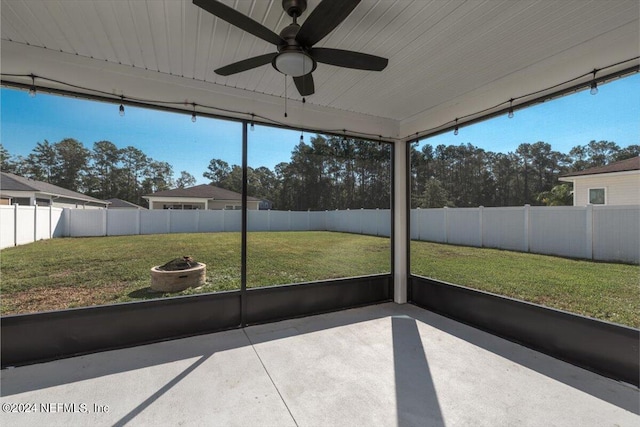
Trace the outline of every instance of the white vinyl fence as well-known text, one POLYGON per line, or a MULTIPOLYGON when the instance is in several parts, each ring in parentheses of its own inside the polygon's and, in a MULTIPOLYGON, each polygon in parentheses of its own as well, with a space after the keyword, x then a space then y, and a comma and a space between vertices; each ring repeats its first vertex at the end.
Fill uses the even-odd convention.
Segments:
MULTIPOLYGON (((0 249, 53 237, 80 237, 150 234, 220 232, 239 232, 241 228, 241 210, 154 210, 62 209, 56 208, 12 205, 14 206, 0 206, 0 249)), ((381 236, 390 236, 390 210, 369 210, 324 211, 248 211, 248 231, 338 231, 381 236)))
POLYGON ((638 264, 640 260, 640 205, 620 206, 597 206, 575 207, 571 206, 551 207, 533 207, 527 205, 523 207, 415 209, 411 213, 411 239, 469 246, 486 247, 593 260, 630 262, 638 264))
MULTIPOLYGON (((417 209, 411 211, 411 239, 460 245, 495 248, 586 259, 640 263, 640 205, 628 206, 542 207, 461 208, 417 209)), ((86 210, 25 206, 0 206, 0 249, 54 237, 68 237, 241 231, 241 212, 233 210, 86 210)), ((390 210, 358 210, 332 211, 248 211, 248 231, 336 231, 381 236, 390 236, 390 210)))
POLYGON ((64 234, 64 223, 62 219, 64 213, 63 208, 27 206, 22 206, 14 205, 10 206, 0 205, 0 249, 12 246, 30 243, 38 240, 49 239, 55 237, 62 237, 64 234))

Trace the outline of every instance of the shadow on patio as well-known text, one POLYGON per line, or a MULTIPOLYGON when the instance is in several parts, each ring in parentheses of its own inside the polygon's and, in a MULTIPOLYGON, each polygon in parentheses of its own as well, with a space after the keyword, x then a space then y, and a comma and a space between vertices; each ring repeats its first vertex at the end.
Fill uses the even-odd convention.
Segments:
POLYGON ((599 425, 607 424, 633 425, 638 422, 638 390, 592 373, 411 305, 389 303, 349 310, 119 350, 105 352, 2 371, 2 403, 87 403, 88 413, 69 412, 21 414, 4 414, 5 425, 42 425, 48 423, 71 425, 150 425, 203 424, 214 425, 426 425, 440 427, 446 425, 599 425), (92 412, 93 404, 109 406, 109 413, 92 412))

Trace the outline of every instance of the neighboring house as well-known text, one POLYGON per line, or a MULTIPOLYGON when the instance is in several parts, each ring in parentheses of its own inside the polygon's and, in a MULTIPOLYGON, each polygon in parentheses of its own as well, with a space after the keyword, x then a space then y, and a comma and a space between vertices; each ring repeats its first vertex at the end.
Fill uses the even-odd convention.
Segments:
POLYGON ((564 175, 559 178, 560 181, 573 182, 573 206, 585 206, 589 204, 598 205, 640 205, 640 157, 635 157, 626 160, 618 161, 605 166, 592 168, 564 175))
POLYGON ((269 210, 273 209, 273 202, 269 201, 271 200, 261 199, 259 205, 259 210, 269 210))
POLYGON ((105 201, 109 202, 108 210, 109 209, 142 209, 146 210, 146 208, 130 202, 117 198, 112 198, 105 201))
POLYGON ((0 172, 0 204, 9 205, 13 204, 26 205, 50 206, 64 208, 78 208, 82 209, 97 208, 107 208, 108 201, 101 200, 73 191, 51 184, 22 177, 11 173, 0 172))
MULTIPOLYGON (((237 210, 241 209, 242 203, 242 196, 238 193, 211 185, 204 184, 192 187, 161 191, 142 197, 149 201, 149 209, 179 209, 190 210, 194 209, 213 210, 237 210)), ((248 197, 247 202, 247 209, 252 210, 258 210, 260 202, 260 198, 248 197)))

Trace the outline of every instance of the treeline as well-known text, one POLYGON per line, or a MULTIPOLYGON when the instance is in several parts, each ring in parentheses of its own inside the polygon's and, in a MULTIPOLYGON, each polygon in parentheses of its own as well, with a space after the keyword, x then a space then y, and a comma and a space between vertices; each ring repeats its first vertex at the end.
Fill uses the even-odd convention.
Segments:
POLYGON ((525 204, 538 205, 571 205, 572 201, 570 184, 558 182, 559 175, 598 166, 640 155, 640 145, 633 145, 623 148, 611 141, 592 141, 583 146, 576 146, 567 154, 553 150, 550 144, 542 142, 520 144, 516 150, 506 154, 486 151, 471 144, 431 146, 427 144, 418 149, 414 145, 411 150, 411 181, 412 207, 434 207, 521 206, 525 204))
MULTIPOLYGON (((471 144, 411 147, 411 208, 498 206, 547 205, 572 205, 571 184, 558 182, 559 175, 598 166, 640 155, 640 144, 621 148, 611 141, 592 141, 585 145, 572 148, 568 154, 553 150, 550 144, 543 142, 523 143, 514 151, 506 154, 486 151, 471 144)), ((248 169, 248 194, 272 201, 276 209, 291 210, 312 210, 358 208, 386 208, 390 207, 391 160, 388 146, 374 143, 336 137, 315 136, 309 144, 301 143, 293 149, 290 162, 277 164, 274 171, 264 167, 248 169)), ((214 185, 240 192, 242 188, 242 168, 237 165, 230 166, 220 159, 213 159, 204 175, 214 185)))
POLYGON ((108 141, 95 142, 92 149, 88 149, 80 142, 72 138, 66 138, 56 143, 39 142, 28 156, 12 156, 0 144, 0 158, 2 171, 45 182, 101 199, 118 198, 138 204, 144 205, 143 195, 174 187, 172 166, 168 162, 154 160, 137 148, 130 146, 120 149, 108 141))
MULTIPOLYGON (((265 167, 248 168, 247 173, 248 195, 270 201, 274 209, 285 210, 322 210, 366 208, 390 208, 391 163, 390 156, 390 149, 388 145, 347 138, 315 135, 308 144, 301 142, 292 151, 290 161, 277 164, 273 171, 265 167)), ((210 180, 211 184, 237 192, 242 191, 242 168, 238 165, 231 165, 221 159, 212 159, 204 176, 210 180)))
MULTIPOLYGON (((504 154, 486 151, 471 144, 411 147, 411 207, 436 207, 511 206, 551 204, 571 204, 570 187, 557 181, 563 173, 581 170, 640 155, 640 145, 633 145, 623 148, 611 141, 592 141, 583 146, 576 146, 568 153, 557 152, 546 142, 523 143, 515 151, 504 154)), ((288 162, 278 163, 273 170, 266 167, 248 167, 248 195, 272 202, 273 210, 319 210, 371 208, 388 208, 390 204, 391 172, 390 145, 348 138, 316 135, 307 143, 302 142, 295 147, 288 162)), ((188 171, 182 171, 179 178, 174 180, 172 165, 153 159, 135 147, 118 148, 110 141, 98 141, 89 149, 75 139, 68 138, 56 143, 39 142, 28 156, 12 156, 0 145, 1 170, 53 184, 101 199, 118 198, 145 206, 142 196, 163 190, 195 185, 196 179, 188 171)), ((203 175, 211 184, 240 193, 242 189, 242 168, 219 159, 212 159, 203 175)))

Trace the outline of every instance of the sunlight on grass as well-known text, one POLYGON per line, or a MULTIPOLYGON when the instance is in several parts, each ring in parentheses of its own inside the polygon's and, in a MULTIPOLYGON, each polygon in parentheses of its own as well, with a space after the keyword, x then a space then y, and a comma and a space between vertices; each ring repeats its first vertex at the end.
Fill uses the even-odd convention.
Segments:
MULTIPOLYGON (((178 234, 52 239, 0 251, 2 304, 2 314, 26 313, 184 295, 240 289, 240 233, 202 233, 198 234, 178 234), (150 290, 150 268, 184 255, 192 255, 197 261, 207 263, 207 281, 204 286, 172 294, 157 293, 150 290)), ((640 327, 640 267, 631 265, 573 260, 556 257, 480 248, 473 248, 422 242, 411 242, 412 273, 630 326, 640 327)), ((249 232, 248 237, 247 286, 254 287, 297 283, 390 272, 390 240, 386 238, 329 232, 249 232)))
POLYGON ((640 327, 640 267, 632 265, 575 260, 556 257, 483 248, 462 247, 424 242, 411 242, 412 273, 418 275, 465 286, 572 312, 634 327, 640 327))
MULTIPOLYGON (((185 295, 240 289, 241 278, 240 233, 201 233, 52 239, 0 251, 2 304, 2 314, 35 312, 156 298, 168 296, 185 295), (199 288, 191 288, 179 293, 163 294, 150 290, 150 268, 188 254, 198 261, 207 264, 207 283, 199 288)), ((390 272, 390 240, 386 238, 327 232, 253 232, 248 234, 248 257, 247 286, 253 287, 295 283, 390 272)))

